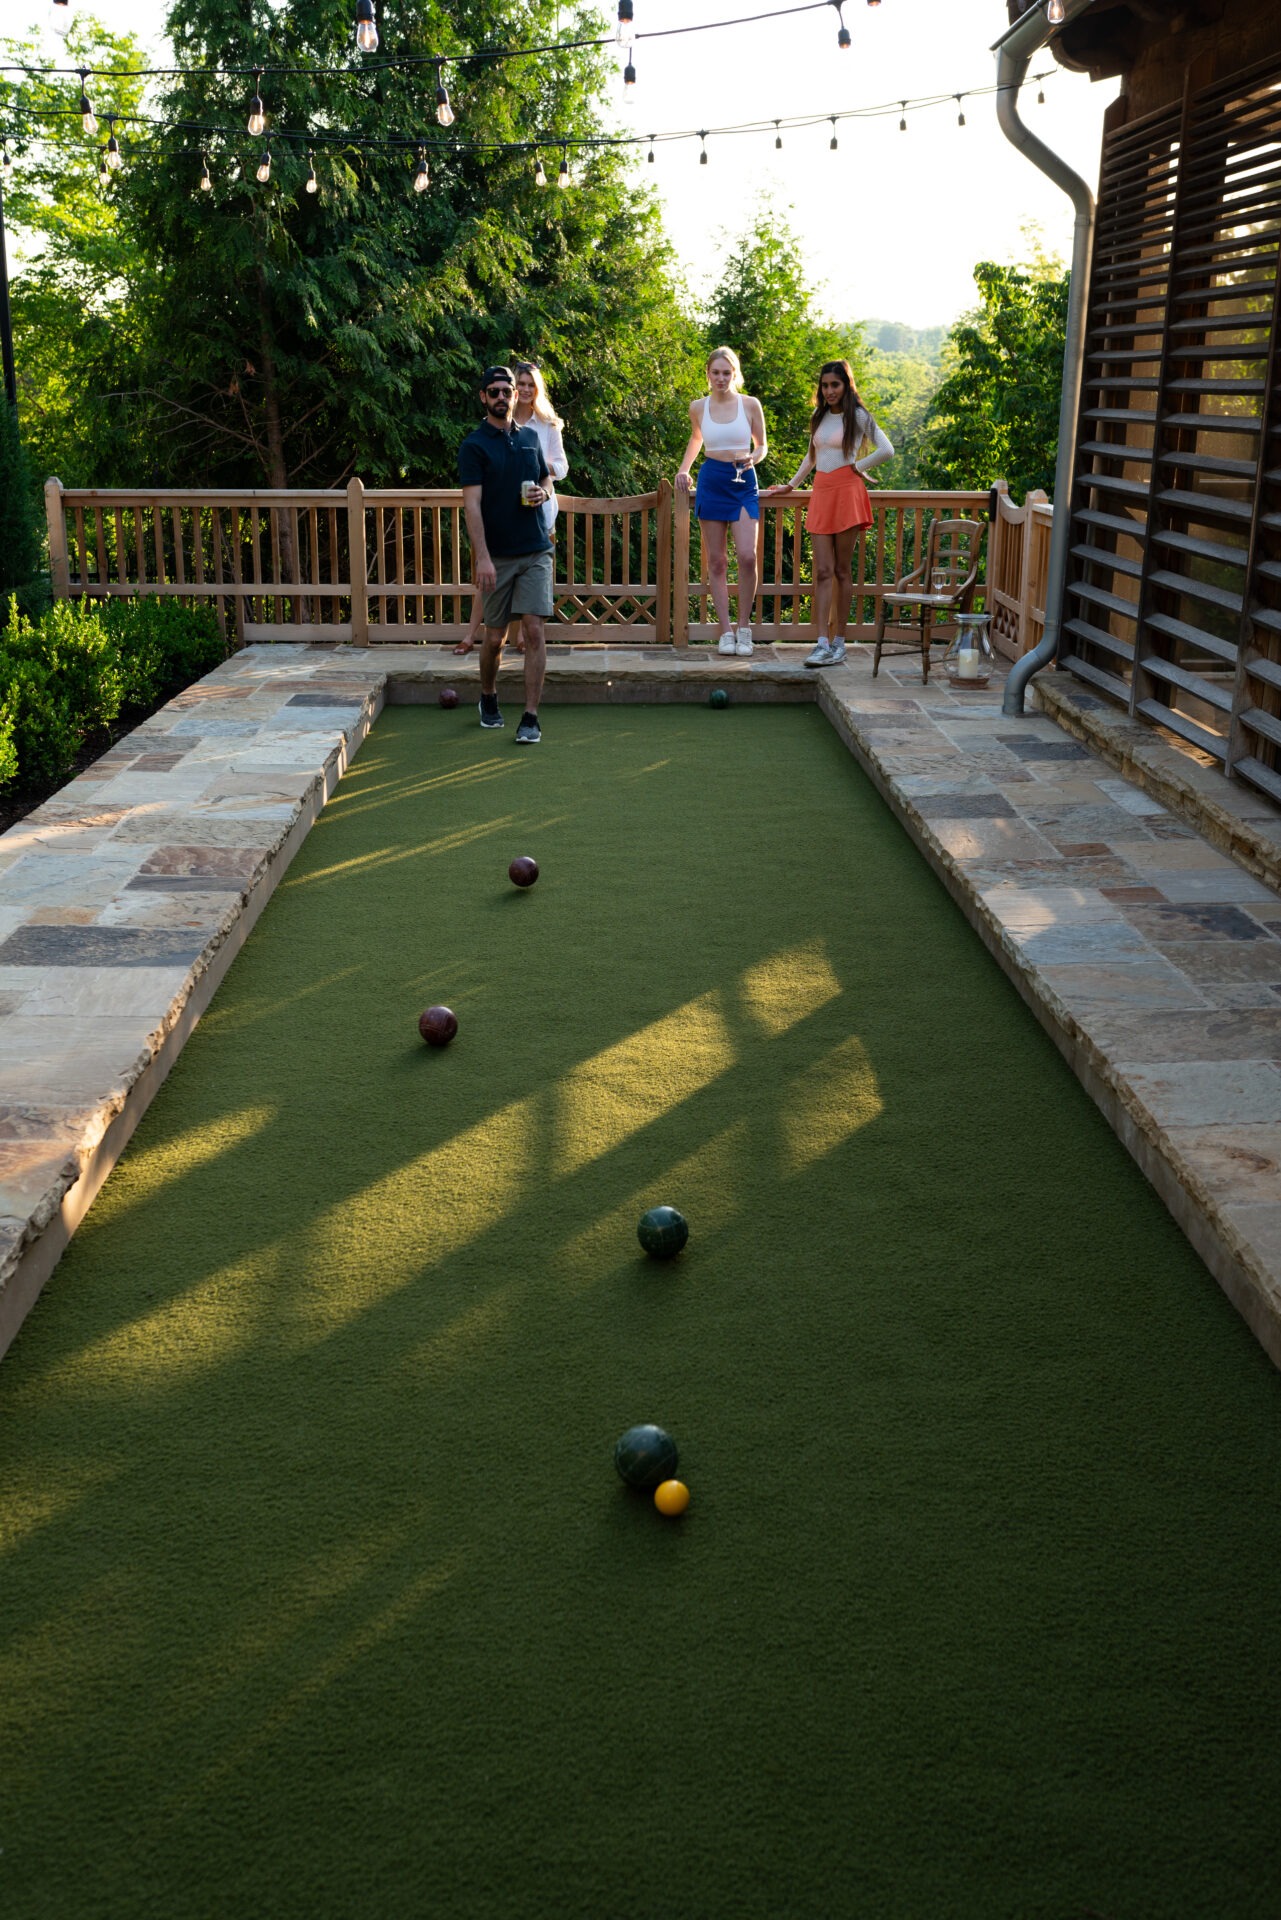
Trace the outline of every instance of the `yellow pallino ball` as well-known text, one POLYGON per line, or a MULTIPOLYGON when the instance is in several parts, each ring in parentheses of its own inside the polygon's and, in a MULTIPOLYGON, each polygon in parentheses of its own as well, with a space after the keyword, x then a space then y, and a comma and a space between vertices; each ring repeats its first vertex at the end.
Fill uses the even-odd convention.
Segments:
POLYGON ((689 1505, 690 1495, 688 1487, 677 1479, 663 1481, 654 1492, 654 1501, 659 1512, 668 1517, 676 1517, 682 1514, 689 1505))

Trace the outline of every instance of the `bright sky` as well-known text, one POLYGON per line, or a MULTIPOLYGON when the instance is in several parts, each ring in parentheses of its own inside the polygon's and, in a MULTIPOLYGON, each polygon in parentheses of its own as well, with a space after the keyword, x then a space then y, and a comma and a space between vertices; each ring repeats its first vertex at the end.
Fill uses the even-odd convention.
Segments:
MULTIPOLYGON (((760 191, 791 212, 824 307, 837 319, 891 318, 919 327, 947 324, 974 302, 972 267, 978 260, 1022 257, 1021 227, 1038 223, 1050 250, 1070 253, 1072 215, 1067 198, 1009 146, 996 125, 994 96, 964 101, 966 127, 957 127, 957 102, 908 114, 908 133, 898 132, 898 105, 882 120, 837 125, 838 152, 830 152, 831 125, 784 133, 783 153, 775 152, 773 133, 708 139, 708 166, 699 165, 697 141, 658 146, 655 166, 638 165, 663 198, 667 225, 691 287, 701 293, 716 280, 726 240, 744 229, 760 191)), ((992 86, 996 63, 988 48, 1008 23, 1004 0, 843 0, 854 46, 840 52, 834 8, 663 40, 643 38, 662 29, 768 11, 771 0, 634 0, 637 81, 634 113, 619 124, 642 135, 813 113, 823 115, 920 96, 992 86)), ((1051 69, 1044 108, 1036 105, 1036 83, 1023 93, 1023 113, 1035 130, 1091 183, 1096 179, 1103 112, 1118 90, 1056 68, 1047 55, 1032 70, 1051 69)), ((164 0, 90 0, 94 12, 116 31, 132 30, 158 50, 163 41, 164 0)))

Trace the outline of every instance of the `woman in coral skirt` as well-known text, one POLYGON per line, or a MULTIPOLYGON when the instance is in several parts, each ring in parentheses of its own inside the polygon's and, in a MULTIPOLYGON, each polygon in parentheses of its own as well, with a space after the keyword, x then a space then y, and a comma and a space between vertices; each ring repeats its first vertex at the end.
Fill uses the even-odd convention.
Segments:
MULTIPOLYGON (((853 591, 851 564, 856 537, 872 525, 873 517, 864 474, 894 455, 894 448, 862 402, 847 360, 825 362, 820 371, 808 450, 799 470, 786 487, 797 488, 812 470, 815 476, 806 514, 813 553, 815 619, 820 635, 804 665, 814 668, 837 665, 845 659, 846 631, 853 591)), ((783 483, 763 491, 771 494, 786 490, 783 483)))

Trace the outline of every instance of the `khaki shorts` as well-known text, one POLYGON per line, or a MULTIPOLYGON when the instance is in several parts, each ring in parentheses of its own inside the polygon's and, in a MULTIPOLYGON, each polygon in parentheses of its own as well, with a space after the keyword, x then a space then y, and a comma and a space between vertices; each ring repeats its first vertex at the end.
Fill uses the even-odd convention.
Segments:
POLYGON ((552 556, 550 550, 530 554, 494 558, 496 587, 484 596, 483 609, 485 624, 492 629, 505 629, 513 617, 528 613, 550 619, 554 610, 552 556))

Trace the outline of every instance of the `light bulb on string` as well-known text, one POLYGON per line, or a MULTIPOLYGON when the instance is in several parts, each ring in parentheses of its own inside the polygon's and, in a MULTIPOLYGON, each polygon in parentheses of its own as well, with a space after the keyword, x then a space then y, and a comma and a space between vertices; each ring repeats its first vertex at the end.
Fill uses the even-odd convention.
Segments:
POLYGON ((201 158, 202 167, 199 185, 199 190, 203 192, 212 192, 212 182, 207 154, 202 151, 201 158))
POLYGON ((378 50, 379 39, 372 0, 357 0, 355 19, 355 39, 358 49, 364 53, 374 53, 378 50))
POLYGON ((108 116, 108 123, 109 136, 105 151, 105 166, 113 172, 119 170, 122 164, 122 157, 121 152, 114 128, 114 116, 108 116))
POLYGON ((415 192, 420 194, 428 190, 430 182, 430 177, 427 157, 425 147, 420 145, 418 149, 417 166, 413 181, 413 188, 415 192))
POLYGON ((260 91, 261 75, 260 71, 255 77, 255 92, 251 100, 247 129, 251 136, 257 137, 264 133, 266 124, 264 106, 260 91))
POLYGON ((624 111, 634 111, 635 100, 636 71, 630 57, 624 67, 623 78, 624 85, 623 102, 624 111))
POLYGON ((783 147, 783 143, 780 130, 780 123, 777 119, 774 123, 776 128, 776 137, 774 145, 776 151, 782 151, 783 147))
POLYGON ((838 140, 836 132, 836 116, 831 116, 831 123, 833 130, 831 139, 829 145, 829 151, 834 152, 838 151, 838 140))
POLYGON ((699 137, 702 144, 700 154, 699 161, 700 165, 706 166, 708 163, 708 156, 706 148, 706 131, 700 131, 699 137))
POLYGON ((1062 25, 1065 18, 1065 7, 1064 0, 1048 0, 1047 11, 1047 22, 1052 26, 1062 25))
POLYGON ((98 132, 98 122, 87 92, 88 70, 80 69, 80 77, 82 82, 78 110, 81 116, 83 131, 90 137, 98 132))
POLYGON ((13 170, 13 162, 6 143, 0 145, 0 183, 7 187, 11 179, 13 170))
POLYGON ((618 23, 616 36, 618 44, 628 48, 634 43, 635 37, 633 0, 619 0, 617 17, 618 23))
POLYGON ((851 36, 844 19, 843 10, 843 0, 831 0, 837 11, 840 23, 837 42, 839 50, 848 50, 851 45, 851 36))
POLYGON ((557 178, 557 188, 564 190, 570 186, 570 175, 567 146, 563 146, 557 178))
POLYGON ((907 124, 905 115, 906 109, 906 100, 901 103, 902 116, 899 125, 899 131, 906 134, 907 128, 907 124))
POLYGON ((269 182, 271 174, 271 157, 269 148, 264 147, 260 161, 256 169, 256 179, 261 185, 269 182))
POLYGON ((962 104, 963 96, 959 95, 956 96, 958 107, 958 118, 957 123, 958 127, 963 128, 966 126, 966 118, 962 104))
POLYGON ((655 164, 654 135, 651 133, 649 137, 649 143, 647 157, 647 163, 652 165, 655 164))
POLYGON ((437 62, 435 98, 436 102, 436 118, 441 127, 449 127, 454 123, 455 117, 443 79, 443 62, 437 62))
POLYGON ((1046 103, 1046 99, 1043 85, 1038 89, 1037 104, 1042 106, 1046 103))
POLYGON ((534 177, 535 185, 540 188, 545 188, 547 184, 547 177, 541 156, 536 149, 535 154, 535 166, 534 177))
POLYGON ((56 34, 64 38, 68 35, 72 22, 72 11, 71 0, 52 0, 50 12, 50 25, 56 34))
POLYGON ((314 154, 310 149, 308 152, 309 174, 305 184, 305 191, 312 196, 318 194, 319 184, 315 169, 314 154))
POLYGON ((107 165, 105 148, 100 148, 99 156, 98 179, 100 186, 107 186, 110 176, 107 165))

